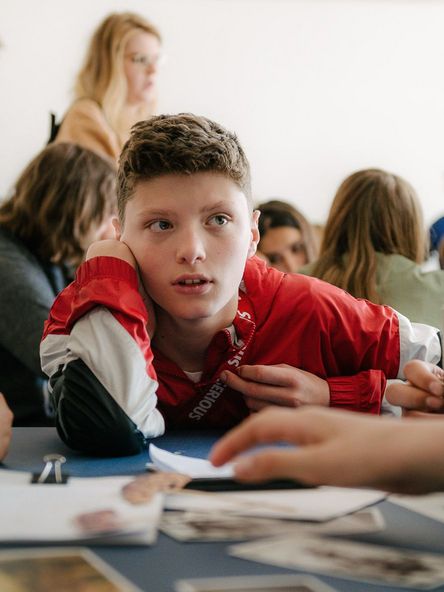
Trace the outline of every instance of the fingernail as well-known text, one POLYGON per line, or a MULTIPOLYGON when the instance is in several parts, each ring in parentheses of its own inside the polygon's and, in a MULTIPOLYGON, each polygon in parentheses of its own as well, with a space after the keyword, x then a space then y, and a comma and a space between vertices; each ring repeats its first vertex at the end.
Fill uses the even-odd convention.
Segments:
POLYGON ((220 380, 222 380, 224 382, 228 381, 227 380, 227 373, 228 372, 224 371, 220 374, 220 380))
POLYGON ((235 463, 234 470, 236 476, 243 477, 248 477, 252 471, 254 466, 254 462, 252 458, 248 457, 242 459, 235 463))

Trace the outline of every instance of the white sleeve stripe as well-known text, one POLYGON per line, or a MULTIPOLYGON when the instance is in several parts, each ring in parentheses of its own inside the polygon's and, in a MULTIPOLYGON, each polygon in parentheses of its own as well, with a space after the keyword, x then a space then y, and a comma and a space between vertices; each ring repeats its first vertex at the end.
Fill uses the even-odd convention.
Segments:
POLYGON ((40 346, 40 356, 42 369, 48 377, 52 377, 57 371, 60 366, 66 366, 67 363, 77 358, 77 356, 74 356, 69 352, 68 347, 69 335, 61 334, 49 334, 42 342, 40 346))
POLYGON ((398 378, 404 379, 403 369, 406 363, 412 359, 417 359, 429 362, 437 365, 441 359, 441 345, 437 329, 428 325, 417 323, 412 323, 404 316, 396 311, 399 321, 400 343, 400 363, 398 371, 398 378))
POLYGON ((146 370, 146 362, 137 344, 129 334, 106 308, 97 307, 81 318, 74 326, 69 336, 48 336, 42 344, 42 364, 45 360, 45 373, 50 367, 54 372, 62 363, 79 358, 84 362, 130 419, 134 422, 146 437, 153 437, 163 434, 165 429, 163 417, 156 408, 158 383, 149 377, 146 370), (55 350, 59 352, 63 344, 65 350, 55 363, 55 350), (47 344, 49 337, 54 338, 47 344))

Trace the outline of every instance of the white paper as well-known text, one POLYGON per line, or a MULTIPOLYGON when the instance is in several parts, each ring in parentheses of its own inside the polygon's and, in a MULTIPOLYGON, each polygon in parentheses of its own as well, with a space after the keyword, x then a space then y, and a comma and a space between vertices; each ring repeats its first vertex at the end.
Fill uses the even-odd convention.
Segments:
POLYGON ((384 492, 373 490, 328 487, 321 487, 311 489, 279 490, 207 493, 194 491, 166 495, 165 502, 165 509, 207 512, 228 512, 240 515, 321 522, 344 515, 352 513, 383 500, 388 495, 384 492))
POLYGON ((150 544, 155 541, 163 505, 163 495, 157 494, 150 503, 135 505, 128 503, 121 494, 121 487, 130 481, 133 477, 72 478, 65 485, 47 484, 29 484, 29 476, 26 484, 17 483, 16 475, 12 474, 9 483, 6 470, 0 474, 1 495, 0 512, 0 541, 83 541, 90 541, 102 544, 150 544), (112 512, 119 527, 109 532, 87 532, 78 525, 77 517, 82 514, 104 510, 112 512))
POLYGON ((16 471, 0 469, 0 489, 3 485, 20 484, 25 485, 30 483, 32 475, 30 472, 16 471))
POLYGON ((229 463, 219 468, 214 467, 208 460, 181 455, 172 453, 164 450, 150 443, 149 450, 149 454, 152 462, 159 471, 175 472, 187 475, 193 478, 231 478, 233 475, 233 465, 229 463))
POLYGON ((403 495, 394 495, 390 496, 389 501, 396 504, 404 507, 440 522, 444 522, 444 493, 434 493, 432 494, 411 496, 403 495))

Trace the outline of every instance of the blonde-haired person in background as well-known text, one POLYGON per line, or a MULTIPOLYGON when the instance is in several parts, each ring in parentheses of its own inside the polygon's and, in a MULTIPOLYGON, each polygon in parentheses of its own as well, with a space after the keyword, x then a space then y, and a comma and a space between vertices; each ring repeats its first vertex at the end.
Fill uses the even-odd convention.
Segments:
POLYGON ((56 296, 73 278, 73 272, 83 259, 86 250, 92 241, 113 236, 112 219, 116 211, 115 172, 113 165, 93 152, 72 144, 51 144, 29 163, 16 182, 12 196, 0 206, 0 390, 14 413, 16 425, 42 425, 51 423, 44 410, 47 382, 40 368, 39 346, 45 320, 56 296))
POLYGON ((91 40, 84 64, 78 75, 75 90, 76 99, 64 117, 55 141, 76 143, 116 162, 133 124, 152 115, 155 111, 157 100, 157 75, 161 57, 161 36, 157 28, 143 17, 129 12, 110 14, 96 30, 91 40))
POLYGON ((379 304, 389 305, 413 321, 441 327, 441 309, 444 302, 444 270, 422 272, 420 264, 424 261, 427 251, 427 242, 421 207, 416 193, 410 184, 399 176, 377 169, 367 169, 356 172, 345 179, 340 186, 333 201, 327 222, 318 261, 304 267, 301 272, 319 278, 344 289, 356 297, 365 298, 379 304))
POLYGON ((288 203, 278 200, 272 200, 258 205, 257 208, 261 213, 259 220, 260 239, 257 254, 265 259, 268 264, 283 272, 296 273, 302 266, 315 260, 318 253, 318 246, 313 228, 302 213, 288 203))

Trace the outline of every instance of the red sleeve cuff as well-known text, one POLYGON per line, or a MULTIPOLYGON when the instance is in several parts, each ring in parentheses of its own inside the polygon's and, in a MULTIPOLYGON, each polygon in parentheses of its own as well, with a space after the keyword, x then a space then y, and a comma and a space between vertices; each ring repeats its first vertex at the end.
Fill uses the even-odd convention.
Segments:
POLYGON ((76 280, 81 285, 87 284, 90 279, 101 279, 105 278, 116 279, 127 282, 133 287, 138 288, 138 280, 136 270, 127 262, 119 258, 106 256, 95 257, 84 262, 78 269, 76 273, 76 280))
POLYGON ((386 384, 386 378, 383 372, 379 370, 364 371, 352 376, 331 377, 326 379, 330 389, 330 406, 362 412, 375 414, 379 414, 386 384))
POLYGON ((110 257, 97 257, 84 262, 77 271, 76 279, 58 295, 51 309, 49 318, 45 325, 43 339, 50 333, 69 333, 75 322, 95 307, 100 306, 106 307, 116 318, 121 314, 135 322, 140 322, 144 327, 148 318, 146 307, 138 290, 138 279, 136 271, 129 263, 118 258, 110 257))

